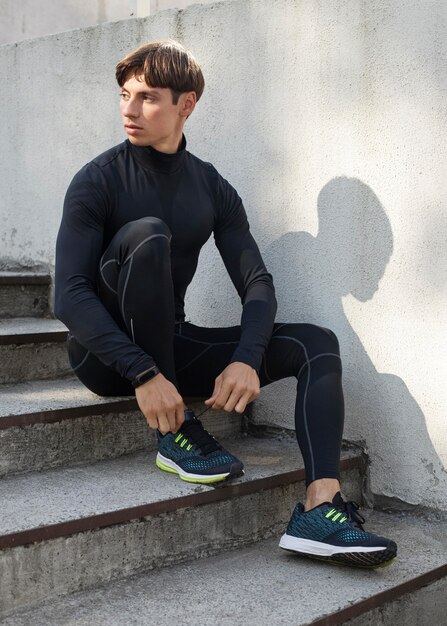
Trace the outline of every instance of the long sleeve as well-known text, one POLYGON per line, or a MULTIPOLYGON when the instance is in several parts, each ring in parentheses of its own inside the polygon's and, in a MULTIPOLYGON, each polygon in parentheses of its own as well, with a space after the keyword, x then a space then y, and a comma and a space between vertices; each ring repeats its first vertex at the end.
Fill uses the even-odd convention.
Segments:
POLYGON ((241 299, 242 306, 241 327, 241 338, 232 358, 232 362, 238 361, 246 363, 259 370, 265 349, 271 337, 277 306, 272 277, 267 271, 257 245, 250 232, 248 220, 241 200, 235 190, 226 180, 219 176, 218 183, 218 213, 214 232, 215 242, 232 281, 241 299))
POLYGON ((56 251, 55 314, 69 329, 79 343, 96 355, 103 363, 114 369, 122 376, 131 380, 139 373, 153 365, 154 361, 121 330, 106 309, 96 294, 96 277, 102 252, 104 227, 110 205, 106 183, 102 181, 100 169, 92 163, 82 169, 74 178, 68 189, 65 199, 62 220, 57 240, 56 251))

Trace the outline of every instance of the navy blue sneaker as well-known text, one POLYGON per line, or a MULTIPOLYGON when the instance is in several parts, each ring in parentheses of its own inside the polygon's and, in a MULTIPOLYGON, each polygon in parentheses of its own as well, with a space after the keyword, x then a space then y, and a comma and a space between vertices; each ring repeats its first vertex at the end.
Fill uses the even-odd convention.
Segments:
POLYGON ((242 475, 244 466, 241 461, 224 449, 204 428, 200 420, 196 418, 193 412, 185 409, 185 422, 176 434, 168 433, 164 436, 158 433, 158 453, 156 459, 156 466, 165 471, 178 474, 182 480, 195 483, 213 483, 242 475))
POLYGON ((295 508, 285 534, 281 538, 279 546, 284 549, 310 557, 342 564, 368 568, 382 567, 390 564, 394 561, 397 551, 396 543, 386 538, 366 532, 363 528, 364 518, 357 512, 359 507, 355 502, 344 502, 339 491, 331 503, 326 502, 306 512, 302 504, 298 503, 295 508))

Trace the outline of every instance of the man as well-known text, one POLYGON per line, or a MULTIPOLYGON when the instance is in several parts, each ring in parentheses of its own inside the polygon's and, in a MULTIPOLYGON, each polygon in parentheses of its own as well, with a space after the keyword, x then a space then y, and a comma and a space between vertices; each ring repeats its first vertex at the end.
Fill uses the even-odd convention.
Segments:
POLYGON ((298 504, 280 544, 283 548, 348 564, 375 566, 390 563, 396 554, 395 542, 364 532, 355 504, 344 502, 340 495, 339 462, 343 423, 343 399, 338 341, 331 331, 308 324, 274 324, 276 305, 273 285, 250 231, 243 205, 235 190, 211 166, 187 152, 183 129, 203 91, 205 79, 194 56, 173 40, 148 44, 129 54, 117 65, 116 76, 120 89, 122 122, 129 139, 92 160, 76 174, 67 192, 56 252, 56 314, 69 328, 69 354, 72 367, 85 386, 101 395, 134 395, 150 427, 158 431, 157 467, 190 482, 211 483, 242 474, 244 464, 222 447, 183 403, 183 396, 204 396, 206 407, 241 413, 259 395, 260 387, 285 377, 297 376, 296 431, 305 462, 307 489, 305 505, 298 504), (200 249, 212 234, 242 303, 241 327, 202 328, 185 321, 184 296, 196 270, 200 249))

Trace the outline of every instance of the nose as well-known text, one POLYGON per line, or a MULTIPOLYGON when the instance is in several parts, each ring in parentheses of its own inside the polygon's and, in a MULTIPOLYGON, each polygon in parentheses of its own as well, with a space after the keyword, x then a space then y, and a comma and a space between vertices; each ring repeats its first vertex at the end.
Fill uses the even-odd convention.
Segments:
POLYGON ((129 98, 129 100, 121 102, 121 111, 124 116, 130 118, 134 118, 138 117, 138 113, 137 104, 135 100, 131 98, 129 98))

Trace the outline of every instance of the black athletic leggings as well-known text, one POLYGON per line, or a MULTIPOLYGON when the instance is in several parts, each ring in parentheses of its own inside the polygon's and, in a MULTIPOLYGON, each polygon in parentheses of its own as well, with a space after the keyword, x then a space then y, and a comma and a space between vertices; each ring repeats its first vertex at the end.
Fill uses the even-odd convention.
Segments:
MULTIPOLYGON (((211 397, 215 379, 229 363, 240 338, 240 327, 212 328, 199 327, 188 322, 176 322, 174 316, 174 292, 170 268, 170 232, 160 219, 147 217, 127 224, 119 230, 101 259, 98 278, 99 297, 119 325, 135 343, 152 356, 163 374, 176 385, 182 395, 211 397)), ((339 461, 344 415, 344 405, 341 381, 341 363, 337 338, 332 331, 310 324, 275 324, 259 373, 261 386, 288 377, 297 377, 297 394, 295 410, 295 422, 297 438, 305 463, 307 485, 317 478, 339 478, 339 461)), ((79 379, 91 390, 100 395, 134 395, 134 390, 130 382, 106 366, 79 344, 74 337, 69 338, 70 362, 79 379)))

